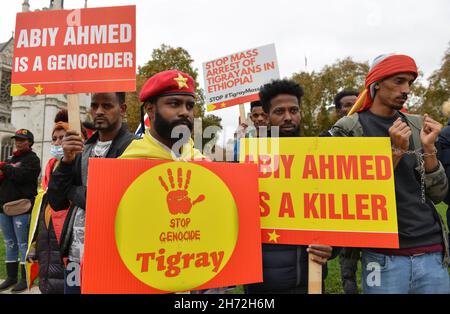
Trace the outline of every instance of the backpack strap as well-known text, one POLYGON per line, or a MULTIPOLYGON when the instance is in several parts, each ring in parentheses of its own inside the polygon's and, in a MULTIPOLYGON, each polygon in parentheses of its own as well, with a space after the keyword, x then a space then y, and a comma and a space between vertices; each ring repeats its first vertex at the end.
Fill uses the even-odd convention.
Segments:
POLYGON ((363 129, 361 124, 359 121, 359 113, 355 113, 349 116, 345 116, 337 121, 335 125, 331 128, 330 132, 331 132, 332 136, 346 136, 359 137, 363 136, 363 129))
POLYGON ((417 150, 422 148, 422 142, 421 144, 420 134, 423 124, 423 117, 416 115, 406 114, 399 111, 398 112, 403 121, 406 122, 411 129, 412 133, 412 138, 414 149, 417 150))

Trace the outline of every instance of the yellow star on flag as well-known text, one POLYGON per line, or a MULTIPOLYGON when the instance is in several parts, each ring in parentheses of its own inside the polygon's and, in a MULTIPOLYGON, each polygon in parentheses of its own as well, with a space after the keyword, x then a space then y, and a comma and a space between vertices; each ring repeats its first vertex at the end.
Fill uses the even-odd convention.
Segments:
POLYGON ((220 104, 221 108, 226 108, 226 106, 227 106, 225 102, 224 102, 220 104))
POLYGON ((268 233, 269 237, 269 242, 273 242, 276 243, 278 242, 278 238, 281 236, 277 234, 275 229, 272 233, 268 233))
POLYGON ((34 87, 35 89, 35 94, 42 94, 42 92, 44 89, 40 84, 39 85, 34 87))
POLYGON ((178 77, 173 79, 178 83, 179 90, 180 89, 185 88, 189 88, 188 84, 187 83, 188 79, 184 77, 179 73, 178 72, 178 77))

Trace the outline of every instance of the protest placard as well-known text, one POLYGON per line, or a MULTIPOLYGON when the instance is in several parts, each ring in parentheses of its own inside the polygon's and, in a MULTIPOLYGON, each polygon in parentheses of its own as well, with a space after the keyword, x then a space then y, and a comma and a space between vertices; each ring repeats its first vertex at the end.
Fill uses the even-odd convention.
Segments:
POLYGON ((279 69, 276 56, 275 44, 268 45, 236 53, 210 61, 203 64, 207 110, 212 111, 246 103, 247 102, 258 100, 259 88, 264 84, 274 79, 279 79, 279 69))
POLYGON ((136 13, 136 6, 123 6, 69 10, 53 10, 21 13, 17 13, 12 74, 11 96, 51 94, 70 94, 100 92, 135 91, 136 74, 135 46, 136 38, 136 29, 135 25, 136 13))
POLYGON ((262 281, 262 269, 260 223, 258 203, 257 170, 255 165, 243 165, 203 162, 169 162, 145 160, 90 159, 87 201, 85 251, 82 278, 82 293, 167 293, 227 286, 262 281))
POLYGON ((390 138, 261 138, 241 140, 241 162, 257 163, 259 167, 259 179, 262 238, 263 243, 294 244, 304 245, 317 244, 348 247, 399 248, 395 193, 390 138))

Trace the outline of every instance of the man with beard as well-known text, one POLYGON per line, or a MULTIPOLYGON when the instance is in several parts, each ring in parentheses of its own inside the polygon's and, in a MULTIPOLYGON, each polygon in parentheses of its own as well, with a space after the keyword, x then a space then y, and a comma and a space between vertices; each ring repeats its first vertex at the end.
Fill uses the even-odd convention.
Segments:
MULTIPOLYGON (((263 283, 253 284, 244 286, 247 294, 260 293, 269 294, 273 293, 278 294, 282 293, 291 294, 304 294, 308 292, 308 252, 311 256, 312 261, 324 266, 323 275, 325 279, 326 271, 326 263, 331 257, 335 255, 332 247, 320 245, 301 246, 295 245, 284 245, 262 244, 263 268, 263 283)), ((300 108, 301 98, 304 93, 303 88, 295 82, 291 80, 275 80, 268 84, 264 85, 261 89, 259 94, 265 113, 268 114, 269 122, 273 136, 274 127, 279 127, 279 137, 300 137, 300 131, 301 113, 300 108)))
POLYGON ((140 93, 140 101, 143 102, 143 106, 149 117, 152 127, 146 131, 142 139, 137 139, 133 141, 120 158, 125 158, 129 159, 138 158, 172 160, 183 160, 183 161, 204 159, 204 157, 199 151, 195 149, 191 137, 191 133, 193 128, 195 97, 195 84, 193 79, 187 74, 177 70, 169 70, 158 73, 149 79, 144 85, 140 93))
POLYGON ((448 240, 444 225, 433 203, 439 203, 445 198, 448 188, 447 178, 443 167, 437 158, 435 143, 442 126, 430 117, 406 114, 401 112, 411 90, 411 86, 418 75, 417 65, 411 57, 403 55, 382 55, 375 60, 366 78, 365 87, 348 116, 339 120, 331 130, 335 136, 391 137, 398 225, 400 249, 364 249, 362 257, 362 284, 364 293, 428 294, 433 293, 449 293, 448 256, 448 240))
POLYGON ((51 206, 55 211, 65 210, 70 207, 62 232, 60 240, 62 257, 67 261, 65 273, 65 294, 80 293, 80 264, 83 256, 84 242, 84 226, 85 218, 88 162, 88 158, 116 158, 122 154, 133 138, 126 125, 122 122, 126 112, 125 93, 121 92, 114 93, 97 93, 92 96, 91 109, 91 114, 94 120, 95 133, 84 143, 79 133, 68 129, 62 143, 64 155, 58 168, 53 172, 48 188, 48 199, 51 206))
MULTIPOLYGON (((194 146, 191 135, 193 128, 195 97, 195 83, 191 76, 178 70, 169 70, 158 73, 149 79, 143 86, 139 97, 150 120, 151 128, 146 130, 143 138, 134 140, 120 158, 129 159, 151 159, 184 161, 203 160, 207 159, 194 146)), ((223 293, 226 288, 221 288, 196 291, 192 293, 198 294, 223 293)))

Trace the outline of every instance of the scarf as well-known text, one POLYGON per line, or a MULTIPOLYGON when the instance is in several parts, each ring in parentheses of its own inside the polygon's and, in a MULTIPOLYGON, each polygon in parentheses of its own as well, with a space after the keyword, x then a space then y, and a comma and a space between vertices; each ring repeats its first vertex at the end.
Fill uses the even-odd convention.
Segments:
POLYGON ((169 148, 155 139, 149 134, 149 130, 147 130, 143 138, 133 141, 119 158, 122 159, 147 159, 170 160, 186 161, 201 160, 205 160, 206 158, 200 151, 194 148, 194 143, 191 138, 188 143, 184 144, 181 150, 181 156, 177 157, 169 148))
POLYGON ((415 61, 411 57, 404 55, 389 55, 377 60, 370 70, 365 81, 365 89, 359 96, 354 105, 348 114, 351 115, 356 112, 361 112, 369 109, 373 104, 373 99, 374 95, 371 91, 371 89, 375 83, 399 73, 413 73, 416 79, 418 75, 418 70, 415 61))

